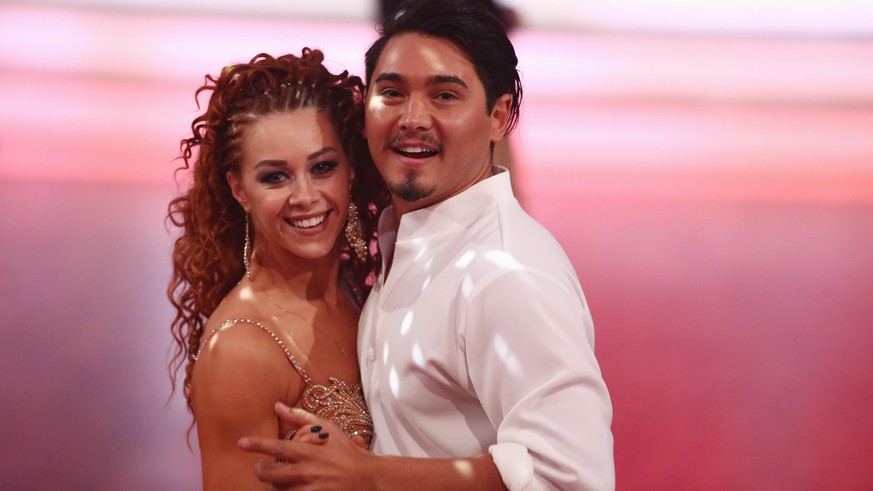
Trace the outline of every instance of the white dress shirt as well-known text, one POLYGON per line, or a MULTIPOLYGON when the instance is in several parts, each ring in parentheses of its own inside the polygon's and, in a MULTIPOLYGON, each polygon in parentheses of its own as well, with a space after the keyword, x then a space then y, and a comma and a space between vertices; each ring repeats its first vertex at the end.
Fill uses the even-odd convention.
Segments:
POLYGON ((374 423, 376 453, 413 457, 448 458, 471 457, 489 451, 509 490, 614 490, 614 469, 611 402, 594 355, 594 336, 592 320, 575 272, 563 249, 547 231, 524 212, 512 195, 508 171, 495 167, 499 173, 440 203, 403 215, 396 235, 392 209, 383 212, 379 229, 384 265, 391 264, 387 279, 383 269, 362 312, 358 343, 362 382, 374 423))

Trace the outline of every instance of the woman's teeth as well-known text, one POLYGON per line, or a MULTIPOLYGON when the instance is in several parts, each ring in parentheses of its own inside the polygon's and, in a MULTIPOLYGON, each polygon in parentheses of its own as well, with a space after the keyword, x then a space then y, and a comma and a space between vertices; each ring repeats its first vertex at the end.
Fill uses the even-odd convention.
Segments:
POLYGON ((310 228, 318 225, 323 222, 326 218, 327 214, 325 214, 320 216, 302 220, 295 220, 291 222, 295 227, 304 228, 310 228))

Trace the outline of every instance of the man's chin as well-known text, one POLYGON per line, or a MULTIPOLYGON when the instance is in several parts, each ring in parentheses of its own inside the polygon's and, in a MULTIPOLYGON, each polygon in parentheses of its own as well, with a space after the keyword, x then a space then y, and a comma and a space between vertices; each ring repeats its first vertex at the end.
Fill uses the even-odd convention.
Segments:
POLYGON ((403 181, 398 183, 394 183, 389 186, 389 190, 394 197, 410 203, 416 203, 430 197, 437 189, 433 186, 425 186, 418 182, 417 183, 414 175, 407 175, 403 181))

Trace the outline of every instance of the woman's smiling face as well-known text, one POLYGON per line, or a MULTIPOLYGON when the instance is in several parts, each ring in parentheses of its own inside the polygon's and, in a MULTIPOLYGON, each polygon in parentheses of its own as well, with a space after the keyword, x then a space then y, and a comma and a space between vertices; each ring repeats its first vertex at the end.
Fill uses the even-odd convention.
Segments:
POLYGON ((230 171, 227 177, 235 197, 249 214, 255 232, 257 253, 262 259, 269 257, 284 260, 315 260, 340 251, 337 239, 343 230, 348 212, 350 187, 353 171, 344 153, 336 132, 326 114, 309 107, 288 112, 263 116, 245 127, 242 146, 243 154, 238 175, 230 171))

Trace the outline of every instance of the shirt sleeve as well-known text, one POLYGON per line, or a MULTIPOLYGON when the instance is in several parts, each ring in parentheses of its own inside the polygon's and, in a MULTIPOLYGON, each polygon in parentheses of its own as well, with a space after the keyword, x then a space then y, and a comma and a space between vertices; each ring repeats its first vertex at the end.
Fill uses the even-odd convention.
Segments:
POLYGON ((613 440, 611 431, 612 407, 593 349, 593 324, 577 281, 524 269, 501 272, 478 286, 468 298, 463 341, 465 345, 468 375, 485 412, 497 430, 497 443, 488 450, 510 491, 556 490, 612 490, 615 486, 613 440))

